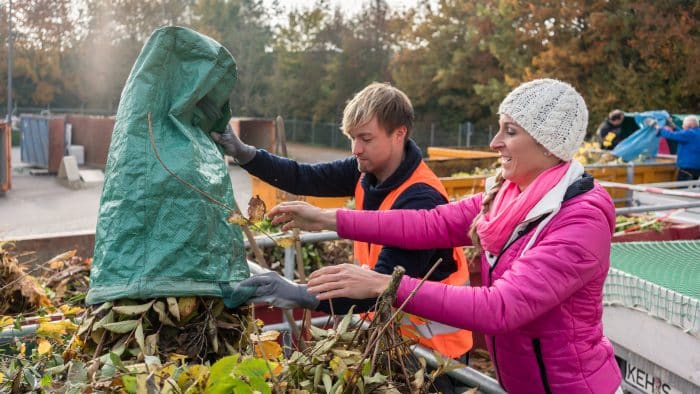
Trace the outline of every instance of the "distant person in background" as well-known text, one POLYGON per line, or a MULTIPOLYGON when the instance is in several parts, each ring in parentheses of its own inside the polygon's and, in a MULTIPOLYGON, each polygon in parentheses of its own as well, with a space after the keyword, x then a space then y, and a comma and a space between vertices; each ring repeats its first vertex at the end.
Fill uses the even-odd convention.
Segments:
MULTIPOLYGON (((657 154, 671 154, 671 150, 668 141, 663 137, 659 137, 658 149, 657 154)), ((669 131, 675 130, 676 126, 671 117, 666 120, 665 126, 663 128, 669 131)))
POLYGON ((668 140, 677 142, 677 166, 679 169, 677 180, 682 181, 700 179, 700 127, 697 116, 690 115, 684 118, 681 130, 668 131, 666 128, 660 129, 660 135, 668 140))
POLYGON ((604 149, 613 150, 618 143, 622 141, 621 129, 624 118, 624 113, 621 109, 616 109, 609 113, 609 114, 605 121, 602 122, 597 131, 597 134, 601 140, 601 143, 604 149))

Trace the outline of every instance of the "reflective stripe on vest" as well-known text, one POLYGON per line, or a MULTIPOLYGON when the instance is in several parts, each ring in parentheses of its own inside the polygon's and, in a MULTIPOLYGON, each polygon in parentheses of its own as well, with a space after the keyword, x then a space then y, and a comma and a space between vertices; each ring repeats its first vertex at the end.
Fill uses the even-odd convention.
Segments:
MULTIPOLYGON (((401 331, 403 335, 439 352, 451 358, 459 357, 471 349, 472 345, 472 336, 470 331, 460 329, 407 314, 402 322, 401 331)), ((410 177, 385 197, 377 210, 390 210, 398 197, 409 187, 418 183, 426 184, 440 193, 449 202, 446 190, 438 178, 422 160, 419 165, 410 177)), ((374 269, 383 245, 355 241, 353 246, 356 263, 374 269)), ((461 247, 453 248, 453 258, 457 267, 456 271, 440 282, 451 285, 467 285, 469 276, 467 262, 461 247)), ((361 185, 362 176, 355 187, 355 203, 357 211, 363 209, 364 190, 361 185)))
POLYGON ((460 329, 447 325, 437 322, 432 321, 428 321, 424 324, 416 324, 411 318, 405 317, 400 321, 405 325, 411 325, 418 333, 422 337, 428 339, 432 338, 434 336, 448 334, 453 333, 460 330, 460 329))

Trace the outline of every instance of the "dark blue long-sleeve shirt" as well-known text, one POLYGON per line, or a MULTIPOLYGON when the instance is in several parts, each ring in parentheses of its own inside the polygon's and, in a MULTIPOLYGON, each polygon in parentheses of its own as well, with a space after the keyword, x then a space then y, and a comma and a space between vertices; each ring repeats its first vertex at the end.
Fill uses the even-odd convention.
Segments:
MULTIPOLYGON (((357 166, 357 160, 353 157, 330 162, 314 164, 302 164, 289 159, 273 155, 263 150, 258 150, 253 160, 243 166, 249 173, 274 186, 293 194, 310 196, 329 197, 354 196, 355 187, 361 176, 357 166)), ((422 279, 439 257, 444 260, 429 279, 439 281, 456 271, 456 266, 451 249, 435 249, 419 251, 412 251, 384 246, 381 251, 374 270, 386 274, 391 274, 395 266, 400 265, 404 267, 407 275, 422 279)), ((406 145, 404 159, 397 170, 382 183, 377 185, 377 179, 371 174, 366 174, 361 183, 365 193, 363 207, 367 210, 377 210, 386 196, 410 177, 422 160, 419 147, 410 139, 406 145)), ((409 187, 397 198, 391 209, 431 209, 448 201, 435 189, 425 184, 419 183, 409 187)), ((356 305, 355 312, 366 311, 374 305, 374 299, 364 300, 343 300, 335 299, 333 303, 335 313, 346 313, 351 305, 356 305)), ((328 303, 321 303, 320 309, 329 312, 328 303)))

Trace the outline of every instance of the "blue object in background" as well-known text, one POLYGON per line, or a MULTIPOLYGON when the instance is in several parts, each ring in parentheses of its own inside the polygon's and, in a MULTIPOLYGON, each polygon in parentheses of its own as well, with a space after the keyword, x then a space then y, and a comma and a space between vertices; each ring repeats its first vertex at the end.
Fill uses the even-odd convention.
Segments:
POLYGON ((631 161, 642 155, 649 157, 655 157, 657 154, 660 135, 659 137, 657 127, 661 128, 665 126, 667 120, 670 116, 667 111, 662 110, 648 111, 635 114, 635 122, 641 128, 618 144, 611 153, 627 162, 631 161))

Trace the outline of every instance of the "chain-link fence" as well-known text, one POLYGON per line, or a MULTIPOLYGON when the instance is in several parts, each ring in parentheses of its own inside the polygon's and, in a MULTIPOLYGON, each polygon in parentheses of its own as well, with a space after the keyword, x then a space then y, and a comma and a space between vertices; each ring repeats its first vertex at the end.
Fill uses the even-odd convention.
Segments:
MULTIPOLYGON (((442 126, 433 122, 416 122, 411 137, 425 153, 428 146, 457 147, 483 147, 488 146, 494 131, 490 129, 486 130, 477 130, 472 122, 467 122, 450 126, 442 126)), ((340 125, 333 123, 311 121, 295 119, 285 119, 286 140, 291 142, 314 145, 347 150, 351 149, 350 140, 340 131, 340 125)))
POLYGON ((351 150, 350 140, 341 132, 339 124, 324 122, 314 122, 305 120, 293 119, 285 119, 285 131, 287 141, 297 143, 315 145, 333 148, 351 150))
POLYGON ((412 137, 421 148, 425 151, 428 146, 455 147, 484 147, 488 145, 492 137, 493 130, 477 130, 472 122, 467 122, 451 125, 443 125, 433 122, 416 122, 412 135, 412 137))
MULTIPOLYGON (((80 107, 63 108, 57 107, 15 107, 13 110, 13 117, 18 117, 22 114, 75 114, 88 115, 111 116, 116 114, 116 110, 112 109, 99 109, 80 107)), ((0 118, 5 119, 6 115, 6 111, 0 110, 0 118)))

